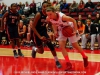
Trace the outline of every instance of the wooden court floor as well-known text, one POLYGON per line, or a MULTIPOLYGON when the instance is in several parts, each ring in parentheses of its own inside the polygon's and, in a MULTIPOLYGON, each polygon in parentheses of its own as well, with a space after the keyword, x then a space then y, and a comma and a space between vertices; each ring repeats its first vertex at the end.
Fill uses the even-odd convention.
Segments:
POLYGON ((24 57, 15 58, 13 57, 13 53, 11 47, 9 46, 4 46, 0 45, 0 75, 100 75, 100 50, 96 50, 92 51, 88 50, 84 50, 88 56, 89 62, 89 64, 87 68, 85 68, 83 67, 83 63, 82 56, 76 51, 78 50, 72 49, 71 50, 67 48, 65 49, 68 51, 69 55, 69 57, 73 66, 74 71, 70 71, 66 72, 64 71, 66 67, 66 63, 61 52, 59 48, 56 48, 57 53, 59 60, 62 65, 62 68, 58 69, 56 68, 55 63, 53 57, 51 53, 47 47, 44 48, 45 52, 42 54, 38 54, 38 52, 36 58, 32 58, 31 55, 31 48, 26 47, 22 47, 22 51, 24 55, 24 57))

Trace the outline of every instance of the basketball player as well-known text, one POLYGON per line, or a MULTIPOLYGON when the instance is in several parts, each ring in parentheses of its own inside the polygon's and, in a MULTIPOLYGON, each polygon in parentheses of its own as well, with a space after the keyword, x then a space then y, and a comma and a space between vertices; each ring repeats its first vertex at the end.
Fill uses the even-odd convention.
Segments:
POLYGON ((62 53, 67 63, 66 64, 67 66, 66 71, 73 69, 72 68, 72 64, 70 62, 67 51, 66 52, 65 46, 67 38, 66 36, 65 38, 62 33, 62 28, 65 26, 71 25, 74 29, 73 35, 74 33, 74 35, 70 37, 68 37, 69 38, 71 43, 72 43, 72 46, 78 50, 81 54, 83 57, 84 63, 84 67, 87 67, 88 65, 88 58, 85 54, 81 47, 78 45, 77 40, 79 39, 76 39, 80 36, 77 35, 76 37, 77 29, 76 21, 72 18, 68 16, 67 16, 60 12, 56 12, 55 8, 51 6, 52 7, 47 7, 46 10, 47 17, 47 21, 50 21, 52 24, 54 31, 54 33, 57 38, 59 42, 60 49, 62 50, 62 53))
POLYGON ((46 8, 48 4, 46 1, 42 3, 42 10, 36 14, 35 19, 34 17, 34 21, 32 27, 32 31, 33 29, 35 36, 34 34, 35 42, 35 43, 37 47, 33 47, 32 50, 33 48, 32 52, 32 56, 34 59, 37 51, 38 53, 43 54, 44 52, 43 45, 42 44, 43 42, 46 43, 46 44, 49 48, 50 49, 52 54, 54 57, 56 64, 56 65, 59 69, 61 66, 60 61, 59 63, 58 58, 55 50, 53 45, 52 44, 50 39, 47 33, 46 24, 47 24, 46 21, 46 16, 47 18, 46 13, 46 8))
POLYGON ((17 5, 15 3, 11 4, 11 9, 6 12, 2 18, 2 24, 5 17, 7 20, 7 25, 8 35, 11 42, 12 47, 14 55, 14 57, 18 57, 18 54, 20 56, 24 56, 21 51, 20 46, 19 38, 18 31, 18 24, 20 17, 16 9, 17 9, 17 5), (15 40, 18 47, 18 53, 16 52, 15 45, 15 40))

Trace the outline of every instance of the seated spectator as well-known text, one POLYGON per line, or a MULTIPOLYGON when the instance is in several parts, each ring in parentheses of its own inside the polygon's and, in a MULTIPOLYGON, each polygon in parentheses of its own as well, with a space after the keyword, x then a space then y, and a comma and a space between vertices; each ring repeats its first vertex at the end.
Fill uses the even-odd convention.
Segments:
POLYGON ((24 14, 23 10, 19 5, 17 6, 18 12, 21 16, 22 15, 24 14))
POLYGON ((57 3, 57 1, 55 0, 53 0, 52 5, 53 6, 55 6, 57 3))
POLYGON ((91 42, 90 41, 91 44, 91 50, 94 50, 94 46, 96 39, 97 30, 96 29, 96 25, 92 24, 91 25, 91 20, 89 19, 87 19, 86 22, 84 34, 82 36, 82 48, 86 48, 87 39, 88 41, 90 38, 91 42))
POLYGON ((78 19, 77 23, 78 31, 81 36, 84 34, 85 26, 80 19, 79 21, 78 19))
POLYGON ((67 2, 65 1, 67 0, 64 0, 62 4, 61 3, 60 7, 61 12, 63 9, 69 9, 69 6, 67 2))
POLYGON ((78 3, 77 4, 75 0, 72 1, 74 2, 70 5, 69 10, 70 12, 74 12, 77 11, 78 3))
POLYGON ((85 4, 83 0, 80 0, 80 3, 78 5, 78 11, 82 11, 84 8, 85 4))
POLYGON ((24 25, 22 20, 21 19, 18 26, 18 30, 19 36, 20 37, 23 44, 27 43, 26 42, 27 34, 27 29, 26 25, 24 25))
POLYGON ((100 14, 96 14, 96 19, 92 22, 95 24, 99 24, 100 22, 100 14))
POLYGON ((52 2, 51 4, 50 0, 47 0, 48 4, 48 6, 52 6, 52 2))
POLYGON ((85 23, 83 19, 82 20, 82 15, 79 15, 77 21, 79 20, 83 23, 85 23))
POLYGON ((19 2, 19 4, 17 4, 21 9, 22 7, 22 2, 19 2))
POLYGON ((86 2, 85 7, 87 9, 93 9, 94 7, 94 5, 92 1, 90 0, 87 1, 89 2, 86 2))
POLYGON ((7 12, 7 5, 4 5, 2 11, 2 15, 6 14, 4 13, 7 12))
POLYGON ((60 11, 60 5, 58 1, 58 0, 57 1, 57 2, 55 6, 55 9, 58 11, 60 11))
POLYGON ((97 39, 99 48, 100 50, 100 14, 98 14, 97 13, 96 18, 93 23, 96 25, 97 33, 97 39))
POLYGON ((22 19, 24 26, 25 24, 27 28, 28 26, 28 22, 29 22, 25 15, 22 15, 21 17, 21 21, 22 19))
POLYGON ((27 39, 27 46, 30 47, 31 45, 31 40, 34 41, 33 33, 32 28, 33 21, 34 20, 30 19, 28 26, 27 39))
POLYGON ((63 0, 60 0, 59 3, 60 5, 63 4, 63 0))
POLYGON ((100 13, 100 2, 97 2, 99 3, 95 6, 93 14, 97 13, 96 12, 100 13))
MULTIPOLYGON (((91 19, 91 23, 93 24, 92 16, 93 15, 89 14, 87 15, 87 19, 91 19)), ((86 24, 86 21, 85 22, 86 24)))

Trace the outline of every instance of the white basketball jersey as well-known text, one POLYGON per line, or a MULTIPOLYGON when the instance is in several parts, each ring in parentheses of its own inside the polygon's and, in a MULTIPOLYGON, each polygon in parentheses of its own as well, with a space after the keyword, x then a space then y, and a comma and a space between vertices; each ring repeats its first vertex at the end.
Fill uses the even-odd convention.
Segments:
POLYGON ((73 27, 73 22, 63 22, 62 20, 62 16, 63 18, 64 14, 60 12, 61 13, 57 13, 58 15, 58 20, 56 21, 52 19, 50 19, 50 21, 53 25, 57 25, 58 27, 58 29, 60 29, 66 26, 67 26, 71 25, 69 26, 73 27))

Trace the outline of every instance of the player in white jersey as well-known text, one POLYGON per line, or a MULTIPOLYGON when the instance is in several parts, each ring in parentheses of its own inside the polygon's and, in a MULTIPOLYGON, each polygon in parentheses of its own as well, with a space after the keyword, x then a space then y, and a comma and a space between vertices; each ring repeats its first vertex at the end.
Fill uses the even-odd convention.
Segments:
POLYGON ((87 67, 88 65, 88 58, 82 49, 78 44, 77 41, 79 40, 76 38, 79 38, 79 35, 76 35, 77 31, 77 28, 76 21, 72 18, 68 16, 67 16, 64 14, 60 12, 56 12, 55 8, 51 6, 52 7, 47 7, 46 11, 47 17, 47 21, 51 22, 52 24, 52 28, 53 26, 54 33, 57 38, 59 42, 60 49, 62 50, 62 53, 67 63, 66 64, 67 66, 66 71, 73 69, 72 68, 72 64, 70 62, 67 51, 66 52, 65 46, 67 38, 67 37, 64 37, 62 33, 62 28, 66 26, 70 25, 74 28, 74 32, 72 33, 75 34, 71 37, 68 37, 70 39, 70 43, 71 42, 73 47, 79 51, 83 58, 84 62, 84 67, 87 67))

